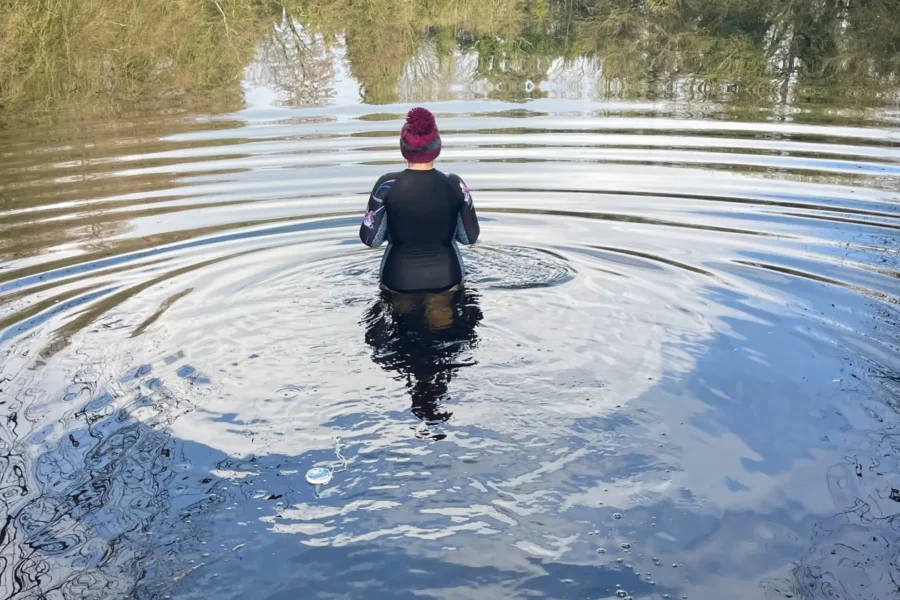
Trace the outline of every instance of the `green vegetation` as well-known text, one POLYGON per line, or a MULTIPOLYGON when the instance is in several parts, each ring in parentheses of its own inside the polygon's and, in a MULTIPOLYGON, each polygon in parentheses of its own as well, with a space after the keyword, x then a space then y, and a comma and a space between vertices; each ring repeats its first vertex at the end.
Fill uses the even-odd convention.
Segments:
POLYGON ((258 9, 246 0, 0 0, 0 106, 7 107, 40 104, 52 104, 71 99, 86 99, 103 94, 120 99, 144 98, 149 92, 170 93, 197 88, 226 90, 231 97, 223 101, 239 99, 240 88, 231 84, 238 78, 244 65, 252 58, 255 45, 267 29, 254 17, 258 9))
POLYGON ((541 93, 528 84, 541 82, 553 61, 585 59, 598 66, 600 95, 629 98, 688 96, 732 100, 749 98, 769 104, 787 103, 790 96, 808 100, 835 95, 849 102, 896 101, 900 80, 900 3, 893 0, 107 0, 0 0, 0 112, 60 105, 95 105, 169 97, 213 99, 222 110, 240 105, 243 70, 263 51, 280 65, 279 76, 297 104, 322 102, 317 83, 327 79, 329 50, 343 40, 353 76, 359 81, 365 102, 390 103, 398 98, 398 81, 426 46, 439 58, 419 79, 440 79, 447 57, 457 50, 477 53, 477 76, 490 83, 493 96, 516 100, 541 93))

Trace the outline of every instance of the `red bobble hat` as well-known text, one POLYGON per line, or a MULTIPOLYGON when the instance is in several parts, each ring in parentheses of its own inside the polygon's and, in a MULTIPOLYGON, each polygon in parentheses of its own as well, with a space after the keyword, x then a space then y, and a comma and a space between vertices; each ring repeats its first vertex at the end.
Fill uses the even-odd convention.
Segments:
POLYGON ((405 125, 401 128, 400 141, 401 153, 406 160, 412 163, 428 163, 434 161, 439 155, 441 151, 441 138, 433 114, 428 110, 422 107, 416 107, 408 112, 405 125))

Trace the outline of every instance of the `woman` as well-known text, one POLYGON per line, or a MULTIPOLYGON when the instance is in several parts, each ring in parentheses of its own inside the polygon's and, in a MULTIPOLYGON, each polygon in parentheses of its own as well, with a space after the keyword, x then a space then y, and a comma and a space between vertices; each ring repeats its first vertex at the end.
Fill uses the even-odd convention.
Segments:
POLYGON ((379 178, 372 191, 360 231, 360 240, 369 247, 377 247, 387 240, 388 244, 381 263, 381 285, 387 290, 399 293, 443 293, 457 288, 464 282, 465 270, 456 242, 470 245, 476 243, 480 228, 469 190, 461 178, 453 174, 447 175, 435 169, 433 164, 441 150, 441 139, 432 112, 420 107, 410 110, 400 135, 400 152, 408 162, 407 170, 385 174, 379 178))

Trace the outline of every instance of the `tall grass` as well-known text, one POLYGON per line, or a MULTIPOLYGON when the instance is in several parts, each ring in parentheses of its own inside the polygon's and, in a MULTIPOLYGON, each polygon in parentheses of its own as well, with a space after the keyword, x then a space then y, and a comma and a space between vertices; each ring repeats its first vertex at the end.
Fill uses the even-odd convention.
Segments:
POLYGON ((120 98, 136 98, 150 90, 188 90, 192 88, 228 88, 227 83, 240 76, 241 70, 250 59, 260 34, 259 8, 249 0, 0 0, 0 107, 7 108, 25 105, 55 104, 66 100, 104 94, 120 98))

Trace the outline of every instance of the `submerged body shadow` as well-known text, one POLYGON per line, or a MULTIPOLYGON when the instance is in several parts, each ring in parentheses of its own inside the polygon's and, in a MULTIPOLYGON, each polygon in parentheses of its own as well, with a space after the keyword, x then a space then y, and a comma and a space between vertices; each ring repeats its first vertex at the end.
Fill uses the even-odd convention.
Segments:
POLYGON ((466 360, 463 355, 475 349, 478 343, 477 328, 483 317, 476 292, 464 288, 437 294, 399 294, 382 290, 366 311, 362 322, 365 327, 365 341, 372 349, 372 360, 386 371, 395 373, 395 379, 405 380, 407 390, 411 397, 413 414, 427 424, 449 421, 452 416, 442 405, 448 397, 449 385, 453 377, 460 369, 478 364, 473 360, 466 360))

